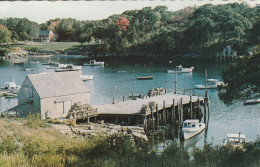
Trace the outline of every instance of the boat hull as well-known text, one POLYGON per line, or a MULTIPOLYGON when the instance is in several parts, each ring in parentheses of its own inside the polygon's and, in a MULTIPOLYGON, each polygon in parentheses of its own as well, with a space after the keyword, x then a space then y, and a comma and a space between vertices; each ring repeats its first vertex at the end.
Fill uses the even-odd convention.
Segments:
POLYGON ((152 80, 153 78, 153 76, 148 76, 150 77, 137 77, 137 80, 152 80))
POLYGON ((206 123, 200 123, 201 125, 199 129, 200 130, 194 131, 188 131, 182 130, 181 135, 181 139, 183 140, 187 140, 192 138, 196 136, 205 130, 206 125, 204 124, 206 123))

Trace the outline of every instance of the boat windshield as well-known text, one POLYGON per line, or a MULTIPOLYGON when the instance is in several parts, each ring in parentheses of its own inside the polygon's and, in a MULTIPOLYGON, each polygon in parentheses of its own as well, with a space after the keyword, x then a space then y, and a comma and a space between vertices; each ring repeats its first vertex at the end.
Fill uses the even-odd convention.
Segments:
POLYGON ((187 128, 195 127, 195 123, 193 122, 189 123, 184 123, 184 127, 187 128))

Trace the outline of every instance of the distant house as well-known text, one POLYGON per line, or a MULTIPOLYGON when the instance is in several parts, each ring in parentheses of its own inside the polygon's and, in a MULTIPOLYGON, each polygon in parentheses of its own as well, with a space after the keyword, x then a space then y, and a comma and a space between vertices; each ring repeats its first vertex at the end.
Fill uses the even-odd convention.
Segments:
POLYGON ((30 113, 40 113, 42 119, 51 118, 58 118, 66 116, 71 107, 74 103, 86 104, 90 104, 90 93, 80 77, 78 72, 62 72, 58 73, 51 73, 33 74, 29 74, 24 80, 18 93, 18 117, 26 117, 30 113))
POLYGON ((234 50, 230 47, 232 46, 227 46, 227 47, 223 49, 222 54, 224 56, 233 56, 237 54, 237 51, 234 50))
POLYGON ((37 38, 34 38, 33 41, 36 42, 50 42, 55 41, 55 37, 54 33, 50 30, 40 30, 38 33, 38 34, 37 38))

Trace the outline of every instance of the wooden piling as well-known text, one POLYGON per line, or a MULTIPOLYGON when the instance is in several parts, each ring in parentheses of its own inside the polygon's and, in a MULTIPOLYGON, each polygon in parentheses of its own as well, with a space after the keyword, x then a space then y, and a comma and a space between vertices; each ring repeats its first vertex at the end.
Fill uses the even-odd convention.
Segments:
POLYGON ((192 96, 190 94, 190 108, 191 116, 191 120, 193 118, 192 107, 192 96))
POLYGON ((123 96, 123 101, 125 101, 125 96, 123 96))
POLYGON ((204 116, 203 114, 204 120, 205 125, 206 123, 206 117, 207 103, 207 98, 204 98, 204 116))
POLYGON ((174 122, 175 116, 175 100, 173 98, 172 111, 171 115, 172 117, 172 121, 171 121, 173 126, 174 122))
POLYGON ((175 73, 175 94, 177 94, 177 68, 176 66, 175 73))
POLYGON ((150 105, 149 107, 150 107, 152 119, 152 130, 154 131, 155 130, 154 123, 154 119, 153 110, 153 106, 150 105))
POLYGON ((181 98, 181 125, 182 127, 183 119, 183 98, 181 98))
POLYGON ((156 108, 157 120, 156 118, 157 122, 157 128, 159 125, 159 117, 158 108, 158 104, 156 104, 156 108))
POLYGON ((163 119, 165 126, 166 124, 166 116, 165 105, 165 101, 163 101, 163 119))

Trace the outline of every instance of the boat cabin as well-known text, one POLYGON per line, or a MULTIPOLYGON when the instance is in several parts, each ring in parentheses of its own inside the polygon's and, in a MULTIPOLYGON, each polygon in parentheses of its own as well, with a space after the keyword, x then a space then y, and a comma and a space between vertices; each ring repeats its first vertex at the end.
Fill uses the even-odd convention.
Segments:
POLYGON ((209 79, 208 78, 207 83, 209 86, 212 85, 218 85, 218 81, 220 80, 217 79, 209 79))
POLYGON ((198 128, 199 124, 199 120, 197 119, 188 119, 190 120, 185 120, 183 123, 183 127, 181 128, 198 128))
POLYGON ((177 72, 178 71, 182 71, 183 70, 183 66, 181 65, 177 66, 176 67, 177 72))
POLYGON ((227 134, 227 139, 224 139, 223 142, 225 144, 238 145, 242 145, 240 144, 245 143, 245 140, 246 138, 244 134, 240 134, 241 133, 237 134, 227 134))

